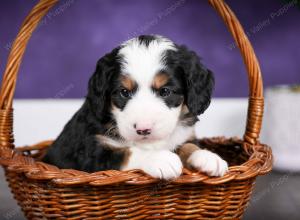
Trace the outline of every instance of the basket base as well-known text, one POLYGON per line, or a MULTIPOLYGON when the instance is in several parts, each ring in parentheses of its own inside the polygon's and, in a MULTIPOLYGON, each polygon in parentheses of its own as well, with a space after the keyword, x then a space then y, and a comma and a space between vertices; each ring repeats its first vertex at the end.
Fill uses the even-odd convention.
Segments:
POLYGON ((250 197, 255 179, 255 178, 242 181, 233 181, 218 185, 208 185, 199 183, 178 185, 176 184, 160 183, 143 185, 126 185, 124 184, 111 186, 97 187, 76 186, 70 187, 60 187, 54 186, 44 181, 37 181, 29 180, 24 174, 18 175, 17 173, 6 170, 5 172, 14 196, 25 215, 28 219, 118 219, 241 219, 250 197))
MULTIPOLYGON (((13 194, 25 215, 29 219, 133 219, 241 219, 250 198, 254 183, 257 175, 248 177, 244 175, 243 178, 238 179, 234 178, 222 183, 208 179, 209 182, 196 180, 200 175, 196 173, 187 174, 180 179, 184 182, 170 181, 172 182, 140 183, 137 180, 134 184, 125 182, 114 184, 103 184, 99 186, 90 185, 85 183, 79 183, 76 185, 59 185, 51 181, 44 179, 37 175, 33 178, 29 171, 27 175, 16 166, 8 167, 5 170, 6 177, 13 194)), ((231 167, 235 166, 234 170, 240 170, 245 169, 245 166, 238 167, 249 160, 249 154, 242 148, 242 141, 235 139, 214 138, 201 140, 197 143, 215 152, 228 161, 231 167)), ((44 142, 37 145, 21 148, 17 150, 38 160, 39 160, 51 142, 44 142)))

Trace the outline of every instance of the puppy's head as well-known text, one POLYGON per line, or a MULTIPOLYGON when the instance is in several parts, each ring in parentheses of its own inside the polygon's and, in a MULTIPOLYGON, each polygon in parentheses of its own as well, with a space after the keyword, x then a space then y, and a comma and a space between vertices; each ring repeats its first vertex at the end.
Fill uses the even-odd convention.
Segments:
POLYGON ((87 97, 91 104, 91 107, 98 117, 104 117, 104 114, 111 114, 116 122, 119 133, 125 140, 135 142, 149 142, 159 140, 167 137, 171 135, 178 124, 185 119, 184 115, 195 118, 204 112, 210 102, 214 81, 212 73, 201 64, 197 55, 183 46, 178 46, 168 39, 158 36, 140 36, 140 37, 129 40, 99 60, 96 71, 90 80, 89 85, 89 93, 87 97))

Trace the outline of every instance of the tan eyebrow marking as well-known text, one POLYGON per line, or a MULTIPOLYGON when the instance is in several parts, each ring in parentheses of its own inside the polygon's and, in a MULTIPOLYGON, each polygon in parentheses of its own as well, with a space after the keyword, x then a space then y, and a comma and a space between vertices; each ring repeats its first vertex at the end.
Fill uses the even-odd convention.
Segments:
POLYGON ((126 75, 120 75, 120 79, 122 86, 126 89, 130 91, 134 90, 135 86, 136 88, 136 83, 133 79, 132 80, 130 76, 126 75))
POLYGON ((169 80, 169 76, 165 73, 160 73, 156 74, 156 75, 153 80, 152 85, 154 89, 159 89, 165 85, 169 80))

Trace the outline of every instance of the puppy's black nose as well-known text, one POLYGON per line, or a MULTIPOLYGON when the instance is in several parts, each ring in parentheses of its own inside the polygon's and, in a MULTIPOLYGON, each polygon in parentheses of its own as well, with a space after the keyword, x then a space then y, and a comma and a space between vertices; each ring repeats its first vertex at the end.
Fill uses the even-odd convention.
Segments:
POLYGON ((151 134, 151 129, 145 129, 143 130, 136 130, 137 134, 140 135, 146 136, 151 134))

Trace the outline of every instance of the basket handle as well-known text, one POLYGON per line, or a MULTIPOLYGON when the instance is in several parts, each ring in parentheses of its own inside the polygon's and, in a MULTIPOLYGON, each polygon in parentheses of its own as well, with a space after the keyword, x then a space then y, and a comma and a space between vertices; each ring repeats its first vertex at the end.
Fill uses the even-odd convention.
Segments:
POLYGON ((240 50, 242 56, 247 70, 248 76, 249 88, 248 111, 247 115, 246 128, 244 135, 244 141, 249 144, 253 145, 257 143, 261 129, 264 107, 263 84, 259 63, 256 56, 252 46, 240 23, 235 15, 226 3, 222 0, 208 0, 209 2, 219 14, 222 18, 227 27, 231 33, 234 39, 236 44, 240 50))
MULTIPOLYGON (((13 141, 13 114, 12 105, 19 68, 28 42, 34 30, 37 28, 38 24, 48 11, 51 8, 59 1, 57 0, 40 0, 30 13, 26 18, 14 42, 9 55, 3 78, 0 94, 0 154, 3 158, 5 149, 14 147, 13 141)), ((248 72, 249 86, 250 91, 246 130, 244 136, 244 140, 251 145, 256 143, 260 132, 263 113, 263 89, 260 68, 256 57, 252 47, 239 22, 234 14, 223 0, 208 0, 209 2, 221 16, 233 36, 236 43, 240 49, 242 55, 248 72)))

